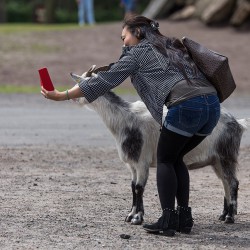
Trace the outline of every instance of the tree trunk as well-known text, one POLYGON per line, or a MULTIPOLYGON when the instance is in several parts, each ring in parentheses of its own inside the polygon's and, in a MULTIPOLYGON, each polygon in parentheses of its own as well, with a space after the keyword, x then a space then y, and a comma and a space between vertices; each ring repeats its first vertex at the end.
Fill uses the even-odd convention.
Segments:
POLYGON ((5 0, 0 0, 0 23, 2 23, 6 22, 6 9, 5 6, 6 8, 5 1, 5 0))
POLYGON ((46 17, 46 22, 49 23, 53 23, 55 22, 55 18, 56 6, 57 0, 45 0, 46 17))
POLYGON ((142 15, 147 17, 151 19, 152 19, 164 16, 167 13, 173 8, 175 4, 175 0, 151 0, 147 7, 142 14, 142 15))

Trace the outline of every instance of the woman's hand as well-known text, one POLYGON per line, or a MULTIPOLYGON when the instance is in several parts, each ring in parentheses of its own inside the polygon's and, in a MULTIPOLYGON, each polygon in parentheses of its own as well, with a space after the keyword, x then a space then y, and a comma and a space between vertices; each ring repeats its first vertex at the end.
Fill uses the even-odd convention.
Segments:
POLYGON ((76 98, 83 97, 84 96, 79 87, 77 83, 74 87, 68 90, 61 92, 55 89, 52 91, 47 91, 45 88, 41 87, 41 93, 45 98, 56 101, 61 101, 68 100, 76 98))
POLYGON ((46 98, 51 100, 58 101, 68 100, 67 93, 67 91, 61 92, 55 89, 52 91, 47 91, 45 88, 41 87, 41 94, 46 98))

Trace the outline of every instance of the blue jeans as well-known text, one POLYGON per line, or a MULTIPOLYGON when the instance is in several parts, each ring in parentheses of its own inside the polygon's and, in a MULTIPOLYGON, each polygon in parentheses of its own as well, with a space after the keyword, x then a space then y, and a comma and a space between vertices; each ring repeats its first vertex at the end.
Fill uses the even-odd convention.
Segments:
POLYGON ((135 11, 136 3, 135 2, 137 1, 133 0, 124 0, 123 2, 125 6, 125 12, 134 12, 135 11))
POLYGON ((210 134, 217 123, 219 119, 220 115, 220 104, 217 95, 209 94, 205 94, 207 95, 202 95, 191 98, 169 108, 167 115, 164 122, 164 126, 169 130, 176 133, 184 136, 191 137, 194 135, 202 136, 206 136, 210 134))
POLYGON ((79 1, 78 10, 78 21, 80 25, 86 24, 85 23, 85 21, 90 24, 94 24, 95 22, 94 13, 93 0, 81 0, 79 1), (85 18, 85 13, 86 15, 86 21, 85 18))

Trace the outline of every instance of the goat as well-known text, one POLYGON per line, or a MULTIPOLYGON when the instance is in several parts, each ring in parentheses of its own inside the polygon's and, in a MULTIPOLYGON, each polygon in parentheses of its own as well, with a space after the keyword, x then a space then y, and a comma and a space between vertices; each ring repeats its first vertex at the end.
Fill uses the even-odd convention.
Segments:
MULTIPOLYGON (((143 194, 149 174, 149 167, 156 167, 156 152, 158 140, 160 133, 160 125, 155 121, 142 101, 128 102, 124 100, 111 91, 110 91, 99 97, 94 102, 90 103, 83 97, 76 100, 80 105, 85 106, 97 112, 100 116, 107 127, 115 138, 117 148, 120 159, 127 165, 131 172, 132 178, 131 189, 132 187, 132 208, 129 214, 126 216, 125 221, 135 225, 142 224, 144 215, 143 194)), ((237 162, 242 134, 249 124, 250 118, 236 120, 225 108, 222 108, 220 118, 218 123, 211 134, 199 145, 185 156, 184 160, 190 170, 200 168, 211 165, 216 174, 223 184, 225 194, 224 197, 224 205, 223 212, 218 219, 227 223, 234 223, 235 217, 237 213, 237 198, 239 182, 236 175, 237 162)), ((72 78, 77 82, 79 81, 79 76, 71 74, 72 78)), ((164 108, 164 116, 167 112, 167 108, 164 108)))

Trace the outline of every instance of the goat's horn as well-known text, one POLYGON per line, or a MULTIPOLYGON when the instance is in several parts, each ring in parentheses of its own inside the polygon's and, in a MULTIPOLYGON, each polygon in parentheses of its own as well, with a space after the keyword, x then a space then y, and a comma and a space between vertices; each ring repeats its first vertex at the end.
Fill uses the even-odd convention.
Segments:
POLYGON ((96 67, 96 65, 92 65, 88 70, 86 73, 85 77, 91 77, 91 75, 95 69, 96 67))

